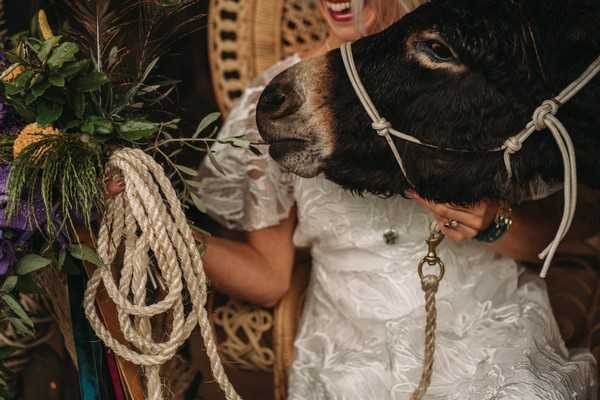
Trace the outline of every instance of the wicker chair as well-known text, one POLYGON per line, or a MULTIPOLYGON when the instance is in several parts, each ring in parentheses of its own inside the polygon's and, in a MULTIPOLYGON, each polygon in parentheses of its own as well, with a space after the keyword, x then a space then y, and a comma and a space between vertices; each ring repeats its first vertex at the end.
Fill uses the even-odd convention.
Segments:
MULTIPOLYGON (((315 0, 211 0, 209 11, 209 48, 213 85, 221 112, 226 115, 252 79, 265 69, 291 54, 309 49, 326 38, 326 27, 316 8, 315 0)), ((305 259, 295 267, 292 289, 273 311, 262 310, 230 300, 226 304, 215 308, 215 315, 222 315, 224 306, 231 320, 251 320, 256 318, 257 313, 269 313, 269 332, 265 329, 252 341, 244 334, 234 338, 229 337, 223 331, 233 332, 223 325, 223 318, 219 317, 214 322, 226 342, 232 340, 240 345, 236 354, 232 354, 227 345, 222 347, 224 358, 246 368, 262 369, 271 368, 274 376, 275 399, 282 400, 286 398, 287 380, 287 370, 293 358, 293 343, 303 303, 303 295, 309 278, 309 263, 305 259), (265 349, 272 352, 271 362, 258 365, 252 363, 255 352, 264 353, 265 349)), ((568 347, 589 347, 596 357, 600 357, 600 264, 596 249, 585 256, 562 256, 557 259, 547 282, 552 304, 564 338, 568 347)))

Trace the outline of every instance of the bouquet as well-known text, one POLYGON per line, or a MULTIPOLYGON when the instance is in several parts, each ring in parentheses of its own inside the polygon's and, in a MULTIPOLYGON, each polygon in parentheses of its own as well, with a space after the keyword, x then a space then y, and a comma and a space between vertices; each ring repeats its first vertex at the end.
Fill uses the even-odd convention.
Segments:
MULTIPOLYGON (((119 178, 105 168, 111 152, 123 147, 142 149, 163 166, 183 205, 203 209, 194 189, 200 184, 195 170, 177 163, 175 157, 185 148, 211 153, 209 144, 215 141, 216 127, 205 133, 220 118, 218 113, 207 115, 190 137, 177 137, 181 119, 161 111, 161 106, 173 92, 177 83, 161 75, 158 67, 160 59, 175 41, 201 27, 200 16, 184 19, 184 12, 197 5, 198 0, 170 1, 127 0, 112 8, 111 1, 91 1, 65 0, 73 18, 63 24, 59 34, 52 29, 43 9, 34 16, 31 31, 13 36, 7 49, 0 58, 0 194, 0 317, 21 335, 31 335, 35 327, 19 300, 19 293, 37 291, 30 274, 43 268, 57 268, 65 273, 78 272, 77 259, 102 267, 103 263, 94 250, 80 242, 78 232, 82 229, 92 232, 95 222, 104 211, 106 181, 119 178), (137 34, 137 45, 132 47, 126 41, 132 30, 137 34)), ((227 140, 229 144, 257 151, 243 136, 227 140)), ((6 385, 8 371, 0 370, 0 385, 6 385)))

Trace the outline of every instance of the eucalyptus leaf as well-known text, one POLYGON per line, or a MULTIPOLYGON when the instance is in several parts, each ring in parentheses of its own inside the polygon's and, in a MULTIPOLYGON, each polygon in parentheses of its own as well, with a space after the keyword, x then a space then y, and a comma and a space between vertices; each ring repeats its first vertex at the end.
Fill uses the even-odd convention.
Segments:
POLYGON ((122 136, 128 139, 133 141, 143 139, 149 137, 158 131, 159 125, 155 123, 147 121, 139 120, 127 120, 124 124, 120 125, 119 130, 122 136))
POLYGON ((9 96, 13 96, 18 94, 22 92, 24 89, 17 86, 14 83, 10 82, 4 84, 5 91, 5 95, 9 96))
POLYGON ((105 267, 104 263, 94 250, 87 246, 82 244, 78 244, 76 245, 72 245, 68 247, 69 254, 75 258, 82 261, 88 262, 95 265, 99 267, 105 267))
POLYGON ((113 133, 113 127, 112 122, 106 119, 101 117, 94 116, 87 119, 84 123, 81 128, 82 132, 86 133, 93 134, 107 135, 113 133))
POLYGON ((59 270, 62 269, 63 266, 65 261, 66 255, 66 250, 63 248, 61 248, 58 255, 56 266, 59 270))
POLYGON ((207 155, 209 158, 209 160, 216 170, 223 175, 227 175, 226 173, 214 155, 213 151, 207 146, 207 155))
POLYGON ((203 184, 202 181, 189 180, 185 180, 184 183, 189 186, 196 188, 203 188, 203 184))
POLYGON ((36 121, 40 126, 46 126, 51 124, 59 119, 63 112, 63 105, 58 103, 45 101, 41 101, 37 104, 36 113, 36 121))
POLYGON ((0 296, 5 303, 23 323, 30 327, 34 326, 33 322, 19 303, 14 297, 9 294, 0 294, 0 296))
POLYGON ((20 89, 25 89, 30 81, 33 77, 34 76, 34 72, 30 70, 26 70, 17 76, 11 83, 13 85, 20 89))
POLYGON ((65 85, 65 80, 64 76, 60 75, 52 75, 48 77, 48 82, 54 86, 59 87, 64 87, 65 85))
POLYGON ((207 127, 220 118, 221 114, 217 112, 216 112, 206 115, 199 124, 193 136, 193 138, 197 138, 207 127))
POLYGON ((230 141, 230 143, 235 147, 240 147, 238 148, 248 149, 250 146, 251 142, 245 139, 235 139, 235 138, 230 141))
POLYGON ((92 64, 90 60, 86 59, 87 60, 82 60, 68 63, 64 65, 64 67, 60 70, 60 74, 66 79, 68 79, 82 71, 88 69, 92 64))
POLYGON ((18 112, 25 121, 30 122, 34 121, 36 117, 35 113, 30 109, 22 102, 15 98, 11 98, 11 104, 13 108, 18 112))
POLYGON ((14 317, 9 317, 8 319, 9 321, 15 328, 20 335, 28 336, 32 336, 34 332, 33 331, 33 330, 25 325, 22 320, 19 319, 14 317))
POLYGON ((25 275, 31 273, 40 269, 46 267, 51 264, 51 260, 40 256, 36 254, 28 254, 19 259, 16 265, 16 273, 19 275, 25 275))
POLYGON ((32 87, 45 80, 45 75, 41 73, 36 73, 32 78, 30 83, 30 87, 32 87))
POLYGON ((191 229, 205 236, 211 237, 212 235, 211 233, 197 226, 192 223, 190 223, 188 224, 191 229))
POLYGON ((53 49, 47 63, 51 70, 55 70, 60 69, 65 63, 75 60, 75 55, 79 52, 79 47, 76 43, 70 42, 66 42, 61 44, 57 47, 53 49))
POLYGON ((37 98, 43 95, 50 86, 50 82, 44 80, 32 86, 31 90, 31 94, 36 98, 37 98))
POLYGON ((207 209, 205 204, 202 201, 195 193, 191 192, 190 193, 190 197, 195 207, 200 211, 204 213, 206 213, 207 209))
POLYGON ((18 282, 18 277, 14 275, 6 277, 6 278, 0 288, 0 292, 4 293, 8 293, 12 291, 14 289, 18 282))
POLYGON ((89 92, 97 90, 109 81, 108 76, 102 72, 94 71, 84 76, 83 76, 75 81, 75 88, 82 92, 89 92))
POLYGON ((191 168, 181 165, 179 165, 175 164, 175 167, 180 171, 190 176, 198 176, 198 172, 195 170, 191 168))
POLYGON ((249 148, 250 151, 255 155, 261 157, 259 156, 263 156, 263 154, 260 149, 259 149, 255 146, 251 145, 249 148))
POLYGON ((61 36, 54 36, 49 39, 42 43, 42 44, 39 51, 37 52, 37 56, 40 62, 46 62, 51 51, 57 46, 61 39, 61 36))

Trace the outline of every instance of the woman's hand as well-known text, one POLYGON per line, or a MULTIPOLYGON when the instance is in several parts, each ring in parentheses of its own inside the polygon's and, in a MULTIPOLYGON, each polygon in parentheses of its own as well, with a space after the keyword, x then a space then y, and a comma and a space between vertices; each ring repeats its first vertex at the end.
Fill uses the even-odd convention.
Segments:
POLYGON ((499 207, 498 203, 483 201, 472 207, 468 208, 460 207, 449 204, 436 203, 422 198, 414 192, 410 191, 406 196, 412 199, 425 208, 431 210, 442 232, 445 236, 456 241, 472 239, 490 226, 497 214, 499 207))
POLYGON ((122 178, 117 178, 112 175, 106 177, 104 182, 105 186, 105 196, 107 199, 115 196, 123 192, 125 188, 125 184, 122 178))

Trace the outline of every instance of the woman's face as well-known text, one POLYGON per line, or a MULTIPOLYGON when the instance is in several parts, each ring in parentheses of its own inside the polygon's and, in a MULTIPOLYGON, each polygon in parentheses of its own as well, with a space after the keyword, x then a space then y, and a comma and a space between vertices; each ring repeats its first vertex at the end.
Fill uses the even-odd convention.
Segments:
MULTIPOLYGON (((350 0, 319 0, 318 3, 320 11, 326 20, 329 26, 331 34, 343 42, 348 41, 353 41, 359 39, 362 35, 353 19, 353 17, 350 0)), ((370 0, 365 0, 362 15, 362 21, 358 25, 363 27, 364 31, 369 32, 377 19, 376 11, 372 5, 370 0)))

